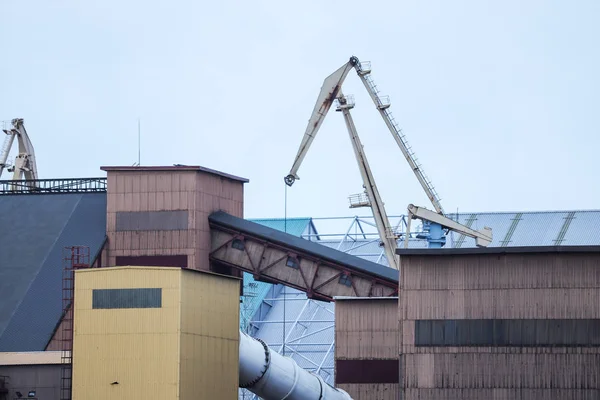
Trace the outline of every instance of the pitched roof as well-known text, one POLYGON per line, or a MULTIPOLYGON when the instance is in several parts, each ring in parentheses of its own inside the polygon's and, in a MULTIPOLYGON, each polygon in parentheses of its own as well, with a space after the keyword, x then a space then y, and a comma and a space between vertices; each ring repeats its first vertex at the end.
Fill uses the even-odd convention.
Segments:
POLYGON ((41 351, 45 349, 62 314, 62 292, 63 247, 77 245, 89 246, 91 257, 97 253, 104 241, 106 225, 106 193, 91 193, 89 194, 44 194, 32 196, 16 195, 9 195, 0 197, 0 218, 5 236, 0 243, 0 292, 2 299, 0 306, 0 352, 33 351, 41 351))

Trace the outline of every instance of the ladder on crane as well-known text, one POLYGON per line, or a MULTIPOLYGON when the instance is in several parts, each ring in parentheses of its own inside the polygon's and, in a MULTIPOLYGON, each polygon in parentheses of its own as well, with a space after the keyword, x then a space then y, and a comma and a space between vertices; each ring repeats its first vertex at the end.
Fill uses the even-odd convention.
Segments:
POLYGON ((441 214, 444 214, 440 198, 436 190, 431 181, 425 173, 406 137, 396 121, 390 109, 391 104, 389 96, 381 96, 380 92, 371 75, 371 71, 370 62, 361 62, 357 60, 356 68, 357 73, 367 90, 376 107, 395 140, 400 149, 437 212, 441 214))

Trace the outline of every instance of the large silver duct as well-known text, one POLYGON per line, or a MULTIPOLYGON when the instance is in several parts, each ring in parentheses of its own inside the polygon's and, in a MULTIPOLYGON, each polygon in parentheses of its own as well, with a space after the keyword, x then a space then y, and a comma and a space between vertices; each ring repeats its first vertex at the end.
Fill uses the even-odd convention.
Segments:
POLYGON ((240 331, 239 360, 239 386, 249 390, 265 400, 353 400, 346 392, 328 385, 320 376, 307 371, 299 367, 293 359, 281 355, 271 350, 263 341, 251 337, 240 331))

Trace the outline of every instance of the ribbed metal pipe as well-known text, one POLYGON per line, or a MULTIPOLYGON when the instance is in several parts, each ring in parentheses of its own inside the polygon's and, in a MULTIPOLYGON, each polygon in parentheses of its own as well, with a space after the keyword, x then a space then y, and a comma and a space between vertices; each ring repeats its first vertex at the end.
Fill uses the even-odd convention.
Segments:
POLYGON ((263 341, 251 337, 240 331, 239 362, 239 387, 247 389, 266 400, 353 400, 346 392, 328 385, 320 376, 300 368, 294 360, 272 351, 263 341))

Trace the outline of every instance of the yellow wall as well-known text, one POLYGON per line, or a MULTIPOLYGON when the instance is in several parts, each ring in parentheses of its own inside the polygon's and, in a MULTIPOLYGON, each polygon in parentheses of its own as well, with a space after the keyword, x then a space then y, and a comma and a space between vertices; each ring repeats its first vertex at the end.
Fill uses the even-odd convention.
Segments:
POLYGON ((238 399, 239 337, 239 280, 187 270, 183 270, 182 276, 181 343, 181 387, 180 396, 181 400, 220 399, 238 399))
POLYGON ((73 364, 73 400, 146 398, 151 399, 237 399, 238 357, 239 280, 205 273, 174 268, 144 267, 119 267, 82 270, 76 271, 73 364), (162 308, 92 309, 92 289, 127 289, 131 288, 162 288, 162 308))

